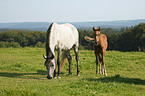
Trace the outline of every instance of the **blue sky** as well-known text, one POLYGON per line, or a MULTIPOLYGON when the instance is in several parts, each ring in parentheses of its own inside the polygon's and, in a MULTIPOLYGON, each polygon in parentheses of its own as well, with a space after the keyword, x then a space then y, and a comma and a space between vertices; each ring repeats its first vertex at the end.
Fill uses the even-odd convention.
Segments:
POLYGON ((105 21, 124 20, 144 19, 145 19, 145 0, 0 0, 0 23, 15 22, 75 22, 94 21, 105 21))

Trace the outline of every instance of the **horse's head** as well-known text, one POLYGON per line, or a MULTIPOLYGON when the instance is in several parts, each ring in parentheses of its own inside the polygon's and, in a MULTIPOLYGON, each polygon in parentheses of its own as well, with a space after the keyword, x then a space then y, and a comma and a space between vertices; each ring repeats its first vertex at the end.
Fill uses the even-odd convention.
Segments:
POLYGON ((52 55, 48 54, 50 55, 46 56, 43 55, 44 59, 46 59, 45 64, 47 71, 47 78, 49 79, 53 79, 53 75, 55 68, 55 60, 53 54, 52 55))
POLYGON ((101 28, 100 27, 98 28, 93 27, 94 35, 97 36, 100 34, 101 28))

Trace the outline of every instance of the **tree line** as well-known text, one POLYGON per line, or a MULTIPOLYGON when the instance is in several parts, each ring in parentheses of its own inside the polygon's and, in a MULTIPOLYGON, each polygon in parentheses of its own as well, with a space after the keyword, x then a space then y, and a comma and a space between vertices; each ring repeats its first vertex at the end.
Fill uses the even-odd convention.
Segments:
POLYGON ((45 32, 36 31, 26 32, 28 31, 18 30, 10 30, 7 32, 0 32, 0 47, 34 47, 36 46, 40 47, 44 47, 44 45, 46 34, 45 32), (11 45, 12 46, 8 45, 9 44, 12 43, 11 45))
MULTIPOLYGON (((123 28, 122 27, 119 31, 112 28, 102 28, 101 33, 106 35, 107 36, 108 46, 107 50, 111 50, 126 51, 145 51, 145 23, 140 23, 140 24, 133 27, 134 26, 123 28)), ((32 31, 16 30, 8 30, 8 32, 0 32, 0 47, 45 47, 45 44, 46 32, 36 31, 32 31)), ((87 42, 84 38, 86 35, 90 37, 93 37, 93 31, 83 30, 79 30, 79 38, 80 44, 79 49, 93 49, 93 43, 91 42, 87 42)))

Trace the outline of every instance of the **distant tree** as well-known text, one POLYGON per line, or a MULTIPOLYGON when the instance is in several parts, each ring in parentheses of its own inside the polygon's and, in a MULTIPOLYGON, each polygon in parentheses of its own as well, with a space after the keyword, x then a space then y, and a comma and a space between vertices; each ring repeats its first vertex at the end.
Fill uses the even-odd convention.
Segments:
POLYGON ((135 49, 132 47, 133 43, 132 33, 132 29, 128 29, 120 35, 117 42, 118 42, 118 50, 123 51, 132 51, 135 49))
POLYGON ((117 46, 120 46, 119 50, 124 51, 139 51, 137 50, 142 49, 142 51, 145 47, 145 40, 144 42, 145 38, 145 23, 140 23, 140 24, 134 27, 132 25, 130 28, 126 28, 126 29, 121 35, 118 40, 119 45, 117 46))
POLYGON ((120 29, 120 33, 123 33, 126 29, 123 27, 120 29))
POLYGON ((39 41, 39 43, 38 41, 35 45, 35 47, 44 48, 45 47, 45 43, 43 43, 39 41))
POLYGON ((108 46, 107 50, 118 50, 119 48, 118 47, 119 43, 118 45, 118 40, 120 36, 120 34, 119 33, 116 33, 112 34, 108 34, 107 36, 108 46))
POLYGON ((10 47, 17 48, 22 47, 16 42, 0 42, 0 48, 6 48, 10 47))
POLYGON ((36 43, 40 42, 44 43, 45 41, 46 33, 44 32, 37 31, 27 32, 20 30, 10 30, 7 32, 0 32, 0 42, 15 42, 19 43, 19 45, 23 47, 30 46, 35 46, 36 44, 36 43))
POLYGON ((145 47, 145 23, 140 23, 140 24, 134 27, 133 32, 134 44, 136 45, 134 45, 136 50, 138 50, 138 48, 144 49, 145 47))
POLYGON ((83 47, 86 49, 93 49, 91 45, 93 44, 91 42, 87 42, 84 38, 84 36, 88 36, 93 37, 93 31, 83 30, 79 30, 79 37, 80 45, 81 47, 79 48, 83 49, 83 47))

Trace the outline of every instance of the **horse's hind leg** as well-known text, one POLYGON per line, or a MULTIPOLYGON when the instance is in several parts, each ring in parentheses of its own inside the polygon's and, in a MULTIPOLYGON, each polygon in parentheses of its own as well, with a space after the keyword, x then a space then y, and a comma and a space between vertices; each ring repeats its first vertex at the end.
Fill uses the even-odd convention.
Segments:
POLYGON ((79 71, 80 73, 79 66, 79 61, 78 50, 78 46, 74 46, 74 50, 76 58, 77 66, 77 76, 80 76, 79 71))
POLYGON ((72 58, 69 51, 65 53, 67 54, 66 55, 68 59, 69 65, 69 75, 73 74, 72 73, 72 62, 71 64, 72 58))
POLYGON ((58 49, 58 56, 57 60, 58 70, 58 78, 62 78, 60 76, 60 61, 61 53, 61 49, 58 49))

